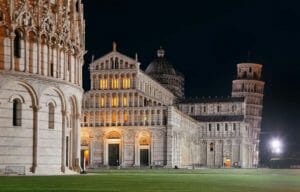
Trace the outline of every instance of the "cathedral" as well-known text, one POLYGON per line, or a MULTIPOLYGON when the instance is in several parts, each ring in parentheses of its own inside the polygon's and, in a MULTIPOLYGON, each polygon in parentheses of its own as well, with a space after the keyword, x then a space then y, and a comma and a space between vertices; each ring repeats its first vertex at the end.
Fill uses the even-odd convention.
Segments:
POLYGON ((84 94, 82 106, 81 133, 81 167, 86 168, 92 168, 116 166, 125 167, 143 167, 190 168, 207 167, 211 168, 232 167, 253 168, 257 166, 259 154, 259 137, 261 128, 263 95, 264 83, 261 79, 262 65, 254 63, 241 63, 237 65, 237 77, 233 80, 231 97, 223 98, 205 98, 185 99, 184 94, 184 76, 171 65, 166 58, 165 52, 161 47, 157 52, 157 56, 148 66, 145 71, 141 70, 137 57, 131 58, 117 51, 115 42, 111 52, 89 64, 91 89, 84 94))
POLYGON ((83 92, 82 85, 82 74, 83 56, 85 51, 84 35, 85 25, 83 18, 83 6, 80 0, 0 0, 0 174, 51 174, 74 173, 80 171, 80 124, 81 104, 83 92))
POLYGON ((85 51, 85 22, 83 16, 83 5, 81 0, 0 0, 0 175, 7 174, 33 175, 50 174, 74 174, 88 168, 115 167, 163 167, 167 168, 234 167, 252 168, 257 166, 259 154, 259 138, 261 127, 264 82, 261 79, 262 65, 254 63, 241 63, 237 65, 237 77, 233 80, 231 98, 204 98, 186 99, 184 95, 184 76, 168 62, 165 52, 162 48, 158 49, 156 58, 150 63, 144 72, 136 55, 135 59, 118 52, 115 42, 112 51, 89 64, 91 89, 84 93, 82 86, 82 69, 85 51))

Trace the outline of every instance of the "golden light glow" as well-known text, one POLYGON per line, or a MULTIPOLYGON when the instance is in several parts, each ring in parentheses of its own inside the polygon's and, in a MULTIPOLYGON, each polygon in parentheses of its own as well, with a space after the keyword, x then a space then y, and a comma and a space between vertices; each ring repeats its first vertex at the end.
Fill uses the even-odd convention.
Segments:
POLYGON ((225 166, 226 167, 231 167, 231 160, 230 159, 226 159, 225 166))
POLYGON ((125 123, 128 122, 128 113, 126 112, 124 112, 124 121, 125 123))
POLYGON ((116 123, 117 115, 115 111, 112 113, 112 122, 115 123, 116 123))
POLYGON ((150 142, 148 137, 141 137, 139 141, 139 144, 142 145, 149 145, 150 142))
POLYGON ((131 85, 131 83, 130 78, 123 78, 123 85, 122 85, 124 89, 129 89, 131 85))
POLYGON ((128 101, 127 96, 124 96, 123 99, 123 107, 127 107, 128 105, 128 101))
POLYGON ((108 87, 108 80, 106 79, 101 79, 100 82, 100 89, 107 89, 108 87))
POLYGON ((101 97, 100 100, 100 106, 103 107, 105 106, 105 101, 104 97, 101 97))
POLYGON ((117 96, 113 96, 112 99, 112 107, 118 107, 118 102, 119 100, 117 96))
POLYGON ((84 152, 84 157, 85 161, 88 161, 89 159, 89 152, 90 151, 86 150, 84 152))
POLYGON ((119 80, 117 79, 112 79, 112 89, 118 89, 119 87, 119 80))

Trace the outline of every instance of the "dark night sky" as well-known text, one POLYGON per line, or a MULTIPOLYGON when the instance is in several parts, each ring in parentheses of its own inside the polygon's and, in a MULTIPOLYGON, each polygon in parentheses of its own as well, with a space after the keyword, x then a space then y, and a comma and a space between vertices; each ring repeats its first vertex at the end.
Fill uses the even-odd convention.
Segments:
POLYGON ((231 83, 236 73, 236 64, 247 60, 247 51, 251 51, 251 60, 263 64, 263 78, 266 83, 265 88, 263 119, 261 143, 266 143, 270 137, 280 136, 286 143, 288 150, 300 148, 300 66, 300 1, 251 0, 245 1, 241 0, 179 1, 104 0, 83 0, 85 8, 86 30, 86 48, 88 52, 85 57, 84 74, 84 87, 86 91, 89 86, 89 79, 87 67, 93 54, 97 59, 111 50, 112 41, 116 41, 120 52, 133 57, 137 51, 143 70, 156 57, 156 50, 161 46, 165 49, 167 57, 174 67, 186 76, 186 97, 228 96, 231 92, 231 83))

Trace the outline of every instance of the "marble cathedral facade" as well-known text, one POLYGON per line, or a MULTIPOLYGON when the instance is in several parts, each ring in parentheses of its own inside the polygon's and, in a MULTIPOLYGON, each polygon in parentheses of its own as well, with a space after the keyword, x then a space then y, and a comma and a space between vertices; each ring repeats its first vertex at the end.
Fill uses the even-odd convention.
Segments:
POLYGON ((144 71, 140 69, 140 64, 137 58, 131 58, 118 52, 114 43, 112 52, 90 63, 91 89, 84 94, 82 106, 81 139, 81 154, 83 167, 107 167, 112 166, 133 167, 148 166, 171 167, 224 167, 239 166, 245 168, 257 167, 258 161, 259 149, 258 149, 262 115, 262 106, 264 83, 261 79, 261 73, 262 65, 253 63, 241 63, 237 65, 237 79, 232 82, 232 96, 227 98, 184 99, 184 76, 175 70, 171 64, 166 60, 164 50, 160 48, 157 53, 157 57, 144 71))

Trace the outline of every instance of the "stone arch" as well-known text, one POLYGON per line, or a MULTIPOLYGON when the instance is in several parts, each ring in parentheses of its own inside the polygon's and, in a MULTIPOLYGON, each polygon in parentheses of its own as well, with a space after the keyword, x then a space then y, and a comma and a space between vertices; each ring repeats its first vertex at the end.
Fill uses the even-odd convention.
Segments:
POLYGON ((11 102, 12 103, 14 99, 18 99, 22 102, 20 103, 25 103, 25 101, 24 97, 19 94, 15 94, 11 96, 10 95, 9 102, 11 102))
POLYGON ((135 165, 140 166, 149 166, 152 158, 151 157, 151 138, 152 140, 151 134, 149 131, 145 130, 140 130, 142 131, 137 132, 135 138, 135 165))
POLYGON ((47 33, 40 33, 40 36, 39 37, 42 44, 47 44, 47 43, 49 40, 49 35, 48 37, 47 33))
POLYGON ((28 91, 30 95, 32 100, 32 104, 33 106, 37 106, 39 103, 38 97, 36 93, 36 92, 32 86, 24 82, 17 81, 17 85, 18 84, 22 86, 28 91))
POLYGON ((123 160, 123 143, 124 137, 121 131, 114 129, 110 129, 105 132, 103 137, 104 143, 103 148, 104 148, 103 152, 104 165, 113 166, 118 166, 122 164, 123 160))
MULTIPOLYGON (((66 105, 65 96, 64 94, 59 88, 51 86, 52 87, 48 87, 41 92, 43 93, 48 90, 51 89, 55 91, 59 96, 61 101, 62 109, 62 110, 66 110, 66 105)), ((55 105, 57 105, 56 103, 55 105)))
POLYGON ((46 106, 50 106, 49 105, 51 102, 54 106, 55 108, 57 105, 57 104, 55 100, 53 99, 51 99, 46 102, 46 106))

